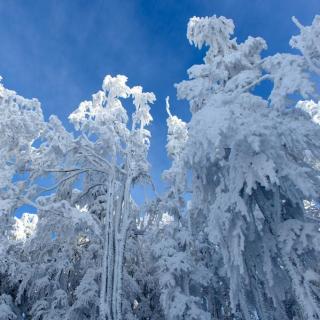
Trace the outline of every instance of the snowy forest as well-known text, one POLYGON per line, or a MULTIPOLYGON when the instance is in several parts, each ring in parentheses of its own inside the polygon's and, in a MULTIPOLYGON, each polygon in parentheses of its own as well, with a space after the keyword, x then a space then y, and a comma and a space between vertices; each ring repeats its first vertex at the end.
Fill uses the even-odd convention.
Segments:
POLYGON ((320 111, 319 95, 320 59, 320 16, 315 16, 311 25, 305 26, 293 17, 297 32, 289 41, 294 53, 281 53, 265 56, 266 43, 261 37, 249 37, 241 44, 234 38, 234 22, 224 17, 191 17, 187 27, 187 38, 191 45, 206 50, 202 64, 191 66, 187 71, 188 78, 175 85, 178 99, 185 100, 191 111, 191 120, 187 123, 171 113, 169 97, 162 103, 167 112, 167 153, 172 165, 161 175, 167 186, 165 193, 159 193, 151 177, 148 153, 152 138, 148 127, 152 121, 152 105, 156 99, 154 92, 144 92, 141 86, 128 87, 125 75, 106 76, 99 91, 93 94, 91 100, 81 102, 68 118, 74 129, 69 131, 54 114, 46 121, 39 100, 26 98, 0 84, 0 320, 235 320, 305 320, 320 319, 320 111), (153 187, 154 197, 137 205, 131 191, 138 185, 153 187), (268 82, 272 87, 268 96, 260 95, 258 87, 268 82), (26 206, 34 208, 35 212, 16 213, 26 206), (129 105, 135 110, 132 114, 127 111, 129 105))

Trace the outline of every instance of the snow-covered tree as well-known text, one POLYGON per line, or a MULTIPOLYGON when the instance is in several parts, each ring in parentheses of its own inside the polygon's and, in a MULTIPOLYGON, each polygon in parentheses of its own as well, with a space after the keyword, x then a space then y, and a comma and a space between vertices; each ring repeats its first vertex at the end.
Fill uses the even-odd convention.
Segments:
POLYGON ((163 177, 167 182, 169 188, 158 204, 160 213, 158 224, 154 237, 152 249, 155 261, 160 290, 160 301, 164 314, 165 319, 172 320, 177 320, 188 319, 193 320, 197 319, 201 320, 211 319, 210 313, 205 310, 202 292, 197 290, 199 282, 205 282, 204 269, 202 265, 197 263, 193 254, 194 244, 191 237, 188 217, 186 213, 186 206, 183 192, 186 190, 187 180, 187 173, 184 169, 182 160, 182 156, 188 139, 188 132, 186 123, 170 113, 169 98, 166 99, 167 111, 169 116, 167 120, 168 132, 167 152, 172 161, 172 167, 164 172, 163 177))
POLYGON ((320 318, 319 217, 320 138, 319 113, 315 81, 320 74, 320 17, 316 16, 311 26, 302 26, 297 19, 292 19, 301 32, 290 40, 290 45, 301 52, 280 54, 262 58, 261 53, 267 46, 263 39, 250 37, 241 44, 233 37, 234 27, 232 20, 214 16, 190 19, 187 34, 189 41, 197 47, 208 46, 203 64, 195 65, 188 70, 189 79, 177 84, 178 98, 189 100, 192 117, 189 124, 171 114, 168 97, 166 101, 168 130, 167 153, 173 164, 162 174, 168 188, 165 193, 139 206, 134 201, 131 190, 138 184, 152 184, 148 156, 151 135, 147 128, 151 121, 150 106, 155 100, 155 95, 139 86, 129 87, 125 76, 106 76, 101 89, 87 101, 83 101, 68 118, 76 130, 69 132, 55 115, 44 120, 40 103, 35 99, 26 99, 0 85, 0 320, 30 319, 35 320, 191 320, 308 320, 320 318), (256 87, 267 80, 273 84, 270 94, 262 97, 256 87), (134 110, 130 115, 125 107, 131 100, 134 110), (26 206, 29 213, 19 214, 26 206))
MULTIPOLYGON (((191 228, 197 228, 199 219, 206 219, 207 226, 202 229, 221 255, 223 264, 222 273, 228 284, 229 299, 234 316, 243 319, 252 319, 255 315, 260 319, 316 319, 320 316, 319 293, 319 256, 318 247, 319 239, 318 225, 305 216, 304 200, 317 200, 319 196, 319 169, 314 164, 319 157, 319 144, 320 130, 308 114, 295 107, 294 95, 304 99, 312 97, 314 90, 311 73, 317 71, 319 52, 317 45, 319 17, 315 18, 311 27, 300 27, 302 33, 291 40, 291 44, 302 51, 302 55, 278 54, 262 59, 260 53, 267 46, 263 39, 250 37, 240 45, 232 36, 234 29, 233 22, 223 17, 192 18, 189 22, 187 35, 190 42, 200 48, 204 45, 209 47, 202 65, 195 65, 188 70, 190 80, 177 84, 178 98, 189 100, 192 118, 188 126, 188 138, 182 158, 184 169, 192 172, 191 228), (255 94, 254 87, 267 79, 274 84, 268 100, 255 94)), ((218 319, 224 318, 222 307, 218 319)))
MULTIPOLYGON (((54 319, 52 317, 72 319, 122 319, 123 287, 125 268, 125 251, 128 237, 135 234, 138 211, 130 195, 133 184, 149 182, 147 155, 150 135, 146 127, 152 119, 149 104, 155 101, 154 93, 143 93, 141 87, 129 88, 126 84, 127 78, 123 76, 112 77, 107 75, 103 84, 103 90, 93 95, 92 100, 83 102, 70 116, 70 120, 81 133, 78 138, 67 132, 58 118, 52 115, 47 123, 43 119, 39 103, 35 100, 26 100, 3 88, 3 99, 1 106, 4 109, 12 108, 11 113, 6 109, 3 124, 5 132, 1 146, 7 157, 3 162, 2 175, 2 190, 1 213, 7 220, 11 218, 11 238, 24 241, 15 244, 13 257, 20 262, 14 272, 21 273, 12 286, 17 290, 15 302, 22 310, 36 319, 54 319), (37 211, 37 225, 35 229, 30 217, 25 214, 21 219, 13 219, 15 209, 24 204, 32 205, 37 211), (132 96, 135 110, 132 116, 132 129, 128 128, 128 115, 120 99, 132 96), (18 140, 11 147, 12 138, 18 140), (23 251, 19 253, 18 246, 23 246, 23 251), (34 231, 34 237, 29 235, 34 231)), ((4 226, 4 237, 8 238, 9 226, 4 226)), ((9 244, 4 248, 8 256, 9 244)), ((9 275, 7 268, 3 272, 9 275)), ((134 305, 132 300, 128 305, 134 305)))
MULTIPOLYGON (((70 119, 83 133, 83 137, 87 143, 88 157, 93 163, 90 167, 98 172, 98 182, 101 177, 101 167, 107 174, 105 183, 107 190, 105 205, 106 209, 104 213, 104 247, 103 252, 100 300, 100 317, 117 320, 122 318, 122 293, 124 253, 129 230, 131 225, 135 222, 133 212, 133 203, 130 195, 130 191, 133 184, 142 180, 148 180, 148 171, 149 165, 146 157, 149 145, 149 133, 144 127, 150 123, 152 118, 149 112, 149 104, 154 102, 155 98, 154 93, 143 93, 141 87, 135 87, 131 89, 126 85, 127 78, 123 76, 118 76, 114 78, 107 76, 103 84, 103 90, 94 95, 92 101, 82 102, 77 110, 71 114, 70 119), (127 129, 128 116, 119 98, 126 98, 132 95, 135 111, 132 116, 132 130, 127 129), (96 158, 91 159, 91 153, 96 158)), ((90 180, 90 184, 86 183, 85 189, 90 188, 95 185, 90 180)))

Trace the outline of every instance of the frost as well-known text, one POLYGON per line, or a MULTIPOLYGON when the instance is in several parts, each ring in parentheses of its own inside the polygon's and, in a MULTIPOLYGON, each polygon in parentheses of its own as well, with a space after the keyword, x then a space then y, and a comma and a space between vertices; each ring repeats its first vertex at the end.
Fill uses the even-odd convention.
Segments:
POLYGON ((167 187, 163 194, 158 193, 152 181, 148 156, 151 140, 150 126, 152 122, 151 107, 156 98, 152 92, 144 92, 141 86, 129 87, 126 75, 106 76, 99 91, 83 102, 70 114, 69 119, 77 132, 69 132, 56 116, 50 116, 47 122, 43 117, 40 104, 36 99, 26 99, 0 85, 0 320, 32 319, 37 320, 228 320, 320 319, 319 247, 320 150, 319 103, 315 103, 316 89, 314 82, 320 69, 320 17, 316 16, 311 26, 303 26, 294 18, 300 33, 291 39, 290 44, 299 50, 298 54, 279 53, 261 58, 261 53, 268 47, 261 37, 250 37, 240 44, 233 36, 235 27, 232 20, 222 17, 190 18, 187 33, 188 41, 198 48, 207 47, 203 63, 189 67, 187 73, 189 78, 176 85, 178 98, 188 100, 192 117, 187 124, 171 112, 168 97, 166 103, 168 135, 166 149, 172 164, 162 173, 167 187), (133 187, 151 185, 155 196, 140 206, 133 199, 133 187), (267 81, 273 85, 269 97, 260 96, 254 87, 267 81), (31 207, 30 213, 15 217, 26 206, 31 207))

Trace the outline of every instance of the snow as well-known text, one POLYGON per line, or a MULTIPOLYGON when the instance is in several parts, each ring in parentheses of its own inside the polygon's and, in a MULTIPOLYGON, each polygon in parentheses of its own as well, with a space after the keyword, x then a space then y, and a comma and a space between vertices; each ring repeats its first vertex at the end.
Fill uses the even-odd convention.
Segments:
POLYGON ((131 193, 136 184, 149 184, 153 186, 148 155, 152 137, 148 128, 152 122, 151 107, 156 98, 153 92, 144 92, 141 86, 129 87, 127 76, 106 76, 99 91, 93 94, 90 100, 81 102, 68 118, 78 133, 68 132, 56 115, 45 120, 38 100, 24 98, 0 84, 0 310, 0 320, 27 319, 56 320, 60 319, 77 320, 187 320, 318 319, 320 315, 319 277, 320 117, 314 81, 320 74, 320 16, 316 16, 310 26, 304 26, 294 17, 299 34, 291 38, 290 45, 299 51, 293 54, 282 53, 261 57, 268 44, 260 37, 249 37, 240 44, 234 36, 234 22, 224 17, 192 17, 188 24, 187 37, 190 43, 200 49, 206 47, 203 63, 192 66, 187 71, 188 79, 176 84, 178 98, 187 100, 192 117, 188 124, 171 113, 168 96, 166 102, 168 135, 166 149, 172 164, 162 175, 167 187, 166 191, 140 206, 135 203, 131 193), (274 85, 268 98, 258 95, 253 88, 267 80, 274 85), (19 218, 15 216, 16 209, 26 205, 33 207, 36 213, 25 213, 19 218), (131 102, 134 111, 130 114, 126 108, 131 102))

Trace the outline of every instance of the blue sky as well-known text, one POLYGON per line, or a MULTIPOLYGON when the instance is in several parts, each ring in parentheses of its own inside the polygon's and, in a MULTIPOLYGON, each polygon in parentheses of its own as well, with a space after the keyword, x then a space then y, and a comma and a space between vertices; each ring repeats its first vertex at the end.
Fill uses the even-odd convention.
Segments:
POLYGON ((236 35, 239 40, 244 40, 249 35, 262 37, 267 41, 269 48, 267 52, 290 51, 288 43, 291 35, 296 33, 297 29, 291 21, 291 16, 295 15, 303 24, 310 24, 315 14, 320 14, 320 0, 197 0, 192 1, 144 0, 67 0, 0 0, 0 73, 3 77, 5 86, 27 97, 36 97, 41 101, 46 119, 51 114, 56 114, 66 124, 67 116, 76 108, 80 101, 90 98, 91 94, 100 89, 105 74, 124 74, 128 76, 130 86, 141 85, 148 91, 152 91, 157 95, 157 100, 152 109, 154 120, 151 130, 153 135, 150 156, 152 166, 152 173, 159 188, 164 188, 159 181, 160 173, 169 166, 165 151, 166 129, 165 97, 170 94, 173 112, 185 119, 190 118, 187 102, 175 100, 174 84, 186 78, 186 71, 192 64, 201 62, 203 53, 190 46, 186 38, 186 28, 189 17, 196 16, 223 15, 233 19, 236 25, 236 35))

